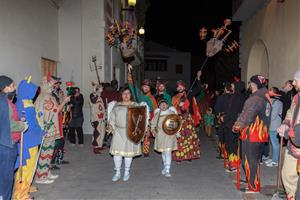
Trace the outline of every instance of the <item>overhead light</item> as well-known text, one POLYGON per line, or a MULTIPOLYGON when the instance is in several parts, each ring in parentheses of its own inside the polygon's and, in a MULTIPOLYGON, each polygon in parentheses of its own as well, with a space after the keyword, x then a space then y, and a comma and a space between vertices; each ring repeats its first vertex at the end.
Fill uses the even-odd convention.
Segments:
POLYGON ((145 30, 142 26, 139 30, 139 35, 144 35, 145 34, 145 30))
POLYGON ((135 7, 136 3, 136 0, 128 0, 128 5, 131 7, 135 7))

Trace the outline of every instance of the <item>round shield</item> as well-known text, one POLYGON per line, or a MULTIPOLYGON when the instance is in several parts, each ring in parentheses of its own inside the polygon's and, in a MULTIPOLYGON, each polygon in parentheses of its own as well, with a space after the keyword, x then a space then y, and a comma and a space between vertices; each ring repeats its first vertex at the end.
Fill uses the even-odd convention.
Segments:
POLYGON ((162 126, 164 132, 168 135, 173 135, 180 131, 180 130, 182 126, 182 119, 179 115, 173 114, 169 114, 164 120, 162 126))

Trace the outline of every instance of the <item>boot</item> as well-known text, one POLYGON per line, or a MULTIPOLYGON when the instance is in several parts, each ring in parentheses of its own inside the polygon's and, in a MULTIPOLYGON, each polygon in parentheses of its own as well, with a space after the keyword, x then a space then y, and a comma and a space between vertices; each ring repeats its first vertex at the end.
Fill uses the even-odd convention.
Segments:
POLYGON ((170 170, 170 165, 167 165, 165 168, 165 175, 164 173, 165 177, 171 177, 170 170))
POLYGON ((128 181, 130 177, 129 169, 130 170, 129 168, 125 168, 124 176, 123 177, 123 181, 128 181))
POLYGON ((165 176, 167 177, 171 177, 170 170, 172 157, 171 156, 171 152, 166 152, 165 159, 166 157, 165 172, 165 176))
POLYGON ((119 170, 115 170, 115 173, 113 177, 112 178, 113 183, 114 182, 118 181, 121 177, 120 168, 119 170))
POLYGON ((162 175, 165 175, 166 171, 166 156, 165 152, 162 152, 162 156, 163 164, 164 167, 162 171, 161 172, 162 175))

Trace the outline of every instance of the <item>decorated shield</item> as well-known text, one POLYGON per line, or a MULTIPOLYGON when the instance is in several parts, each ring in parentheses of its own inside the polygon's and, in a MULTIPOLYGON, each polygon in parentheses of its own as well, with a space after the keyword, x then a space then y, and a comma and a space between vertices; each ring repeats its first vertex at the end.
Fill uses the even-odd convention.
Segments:
POLYGON ((163 131, 168 135, 173 135, 180 131, 180 130, 182 126, 182 119, 179 115, 175 114, 169 114, 164 120, 162 124, 163 131))
POLYGON ((135 106, 133 107, 128 107, 127 116, 127 135, 129 139, 130 140, 135 143, 138 144, 143 138, 145 134, 146 130, 147 111, 146 106, 135 106))

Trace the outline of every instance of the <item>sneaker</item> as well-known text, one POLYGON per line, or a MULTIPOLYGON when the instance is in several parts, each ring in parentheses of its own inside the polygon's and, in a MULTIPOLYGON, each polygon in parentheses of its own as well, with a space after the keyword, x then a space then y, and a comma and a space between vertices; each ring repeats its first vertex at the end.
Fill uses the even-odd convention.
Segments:
POLYGON ((267 164, 272 162, 272 159, 266 159, 268 160, 264 161, 264 164, 267 165, 267 164))
POLYGON ((75 147, 75 144, 71 143, 73 144, 70 144, 71 147, 75 147))
POLYGON ((129 172, 125 172, 123 177, 123 181, 128 181, 130 177, 130 173, 129 172))
POLYGON ((53 174, 49 173, 47 178, 51 180, 55 180, 56 179, 60 176, 56 174, 53 174))
POLYGON ((50 184, 54 182, 54 180, 46 179, 48 178, 42 178, 44 179, 39 179, 35 180, 35 183, 40 184, 50 184))
POLYGON ((271 162, 265 165, 268 167, 277 167, 278 165, 278 163, 271 161, 273 162, 271 162))
POLYGON ((170 171, 168 170, 166 170, 165 177, 171 177, 170 171))
POLYGON ((165 175, 166 173, 166 169, 164 168, 161 172, 162 175, 165 175))
POLYGON ((270 157, 262 156, 262 161, 267 161, 269 158, 270 157))
POLYGON ((113 177, 112 180, 114 182, 118 181, 121 177, 121 176, 120 172, 116 172, 113 177))
POLYGON ((81 148, 85 146, 83 144, 79 144, 79 148, 80 146, 81 148))

